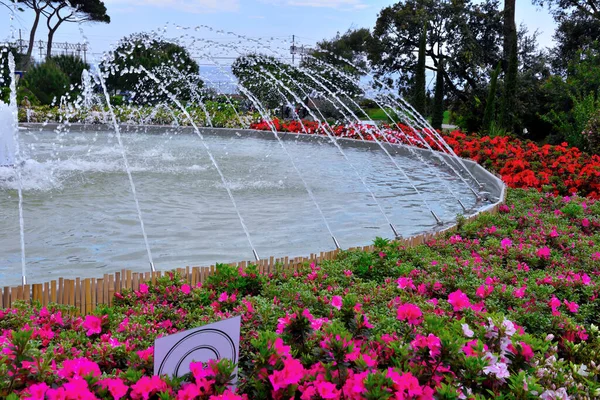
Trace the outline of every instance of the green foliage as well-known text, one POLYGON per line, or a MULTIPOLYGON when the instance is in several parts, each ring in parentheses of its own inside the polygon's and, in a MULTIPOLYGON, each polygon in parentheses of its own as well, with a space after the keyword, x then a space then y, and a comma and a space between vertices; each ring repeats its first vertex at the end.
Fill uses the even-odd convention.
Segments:
POLYGON ((68 92, 70 83, 68 77, 54 62, 50 61, 42 64, 31 67, 25 76, 22 84, 32 92, 42 105, 49 105, 60 100, 61 97, 68 92))
POLYGON ((562 139, 573 146, 584 148, 585 144, 585 139, 582 134, 596 111, 600 109, 600 102, 595 94, 589 94, 582 98, 571 94, 569 97, 573 106, 567 110, 553 110, 541 117, 546 121, 552 124, 558 135, 558 140, 562 139))
POLYGON ((585 144, 585 148, 592 154, 600 154, 600 108, 598 108, 588 121, 587 124, 582 132, 583 138, 585 144))
POLYGON ((73 55, 62 55, 51 57, 50 61, 57 65, 67 76, 71 85, 81 85, 81 77, 84 70, 89 70, 90 68, 89 64, 85 63, 82 59, 73 55))
POLYGON ((243 270, 226 264, 217 264, 215 273, 209 276, 206 282, 207 286, 218 292, 237 293, 243 296, 260 294, 263 283, 263 278, 259 275, 256 265, 252 265, 243 270))
POLYGON ((482 132, 489 132, 492 128, 492 124, 495 120, 496 108, 496 100, 497 82, 499 75, 501 71, 501 63, 499 63, 491 76, 490 86, 488 94, 482 127, 482 132))

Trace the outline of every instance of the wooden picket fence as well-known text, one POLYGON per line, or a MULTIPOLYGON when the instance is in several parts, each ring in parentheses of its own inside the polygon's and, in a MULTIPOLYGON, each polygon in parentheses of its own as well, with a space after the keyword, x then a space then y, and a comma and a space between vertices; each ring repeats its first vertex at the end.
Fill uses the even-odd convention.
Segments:
MULTIPOLYGON (((141 283, 155 283, 157 279, 169 273, 159 271, 142 273, 129 270, 124 270, 113 274, 105 274, 102 278, 70 279, 61 278, 42 284, 28 284, 16 287, 8 287, 0 288, 0 309, 9 308, 16 301, 35 302, 45 307, 52 303, 62 305, 71 306, 75 314, 85 315, 94 311, 98 305, 112 305, 115 294, 127 289, 132 290, 139 290, 141 283)), ((257 265, 260 274, 268 274, 276 270, 288 272, 292 272, 313 262, 318 264, 326 260, 333 260, 339 255, 339 250, 329 251, 307 257, 287 258, 276 258, 272 257, 256 262, 246 261, 229 265, 244 268, 249 265, 257 265)), ((209 267, 188 267, 175 270, 189 285, 194 286, 205 281, 209 275, 214 274, 216 267, 213 265, 209 267)), ((406 247, 415 247, 433 240, 450 231, 455 230, 457 226, 453 226, 446 229, 399 240, 398 245, 406 247)), ((502 200, 493 207, 488 209, 485 213, 497 213, 500 206, 506 202, 506 192, 504 191, 502 200)), ((373 246, 347 249, 371 252, 375 250, 373 246)), ((475 219, 477 215, 467 218, 467 222, 475 219)))

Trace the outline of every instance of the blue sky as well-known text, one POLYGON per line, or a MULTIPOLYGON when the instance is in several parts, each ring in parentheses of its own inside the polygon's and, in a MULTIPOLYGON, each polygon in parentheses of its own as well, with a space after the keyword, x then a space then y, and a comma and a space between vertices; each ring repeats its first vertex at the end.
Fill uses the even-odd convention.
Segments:
MULTIPOLYGON (((122 37, 135 32, 154 30, 170 22, 185 26, 208 25, 221 29, 256 38, 278 38, 289 40, 294 33, 299 42, 310 45, 323 38, 329 38, 352 27, 373 27, 379 11, 386 6, 391 5, 395 1, 373 0, 104 0, 113 21, 108 25, 102 24, 84 25, 83 29, 90 42, 94 53, 100 53, 107 50, 122 37)), ((551 45, 555 25, 548 12, 532 5, 529 0, 519 0, 517 4, 517 21, 526 23, 532 31, 537 29, 541 30, 540 43, 545 46, 551 45)), ((8 39, 13 33, 18 37, 18 29, 22 30, 24 37, 28 34, 30 19, 27 13, 20 14, 11 22, 9 13, 5 8, 0 11, 0 40, 8 39)), ((62 27, 57 33, 55 41, 78 42, 82 40, 77 24, 62 27)), ((41 28, 37 39, 45 39, 45 32, 41 28)), ((213 38, 224 39, 215 34, 213 38)))

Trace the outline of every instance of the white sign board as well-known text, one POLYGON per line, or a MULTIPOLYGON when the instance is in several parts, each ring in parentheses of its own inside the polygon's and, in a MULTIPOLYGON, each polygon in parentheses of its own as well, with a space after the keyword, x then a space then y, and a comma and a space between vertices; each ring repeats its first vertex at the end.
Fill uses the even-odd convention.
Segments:
MULTIPOLYGON (((193 362, 207 362, 211 360, 229 359, 234 363, 238 364, 240 335, 241 317, 233 318, 157 339, 154 348, 154 375, 164 375, 180 377, 190 372, 189 365, 193 362)), ((237 377, 237 367, 235 373, 237 377)))

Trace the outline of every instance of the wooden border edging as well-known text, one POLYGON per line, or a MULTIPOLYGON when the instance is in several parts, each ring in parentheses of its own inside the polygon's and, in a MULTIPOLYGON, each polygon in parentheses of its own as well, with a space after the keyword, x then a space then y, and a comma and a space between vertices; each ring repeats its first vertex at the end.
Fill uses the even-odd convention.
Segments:
MULTIPOLYGON (((139 290, 141 284, 148 283, 153 283, 168 272, 134 272, 130 270, 124 270, 111 274, 106 274, 101 278, 72 279, 60 278, 50 282, 13 287, 0 288, 0 309, 9 309, 15 301, 35 302, 45 307, 52 303, 74 307, 75 313, 83 315, 91 313, 100 305, 112 305, 114 295, 126 289, 133 290, 139 290)), ((337 258, 338 250, 316 254, 312 254, 308 257, 285 258, 277 258, 271 257, 257 262, 245 261, 228 265, 243 268, 249 265, 257 265, 260 274, 267 274, 273 272, 277 269, 291 272, 296 270, 308 263, 317 263, 337 258)), ((173 271, 179 273, 186 282, 193 287, 205 281, 207 277, 215 273, 215 264, 208 267, 192 267, 180 268, 173 271)), ((456 229, 456 224, 443 230, 423 234, 399 240, 399 245, 410 248, 426 243, 456 229)), ((501 201, 467 218, 467 222, 474 221, 480 214, 487 213, 494 214, 499 212, 500 206, 506 203, 507 190, 504 186, 501 201)), ((374 245, 362 247, 351 248, 347 250, 374 251, 374 245)))

